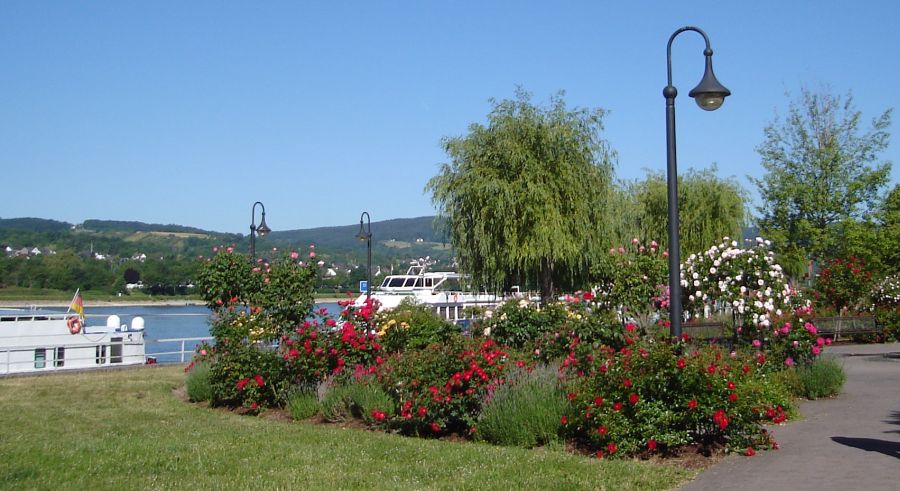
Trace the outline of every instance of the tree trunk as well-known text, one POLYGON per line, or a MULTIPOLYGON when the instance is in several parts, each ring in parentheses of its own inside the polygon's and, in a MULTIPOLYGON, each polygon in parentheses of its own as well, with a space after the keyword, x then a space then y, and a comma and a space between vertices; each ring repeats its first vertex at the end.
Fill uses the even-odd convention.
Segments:
POLYGON ((553 263, 548 258, 544 258, 541 260, 540 281, 540 295, 542 306, 553 300, 553 263))

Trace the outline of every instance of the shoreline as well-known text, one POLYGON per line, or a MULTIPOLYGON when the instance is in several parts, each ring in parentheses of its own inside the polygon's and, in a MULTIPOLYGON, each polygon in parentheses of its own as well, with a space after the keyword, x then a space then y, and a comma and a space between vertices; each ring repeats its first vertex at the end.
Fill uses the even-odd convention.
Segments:
MULTIPOLYGON (((88 309, 92 307, 138 307, 142 306, 163 307, 204 306, 205 302, 198 300, 176 300, 153 300, 131 301, 124 300, 96 301, 85 301, 85 308, 88 309)), ((46 300, 0 300, 0 308, 19 308, 23 309, 49 307, 56 308, 71 306, 71 301, 46 300)), ((347 299, 336 297, 324 297, 314 299, 315 303, 335 303, 347 299)))

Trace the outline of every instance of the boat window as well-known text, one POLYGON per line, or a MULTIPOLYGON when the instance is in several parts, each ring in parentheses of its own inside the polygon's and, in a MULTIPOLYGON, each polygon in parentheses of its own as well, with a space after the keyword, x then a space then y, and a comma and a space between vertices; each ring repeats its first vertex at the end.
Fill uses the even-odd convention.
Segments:
POLYGON ((405 279, 402 277, 398 277, 396 278, 392 278, 389 285, 391 287, 402 287, 405 279))
POLYGON ((63 367, 65 360, 65 347, 57 347, 55 350, 55 367, 63 367))
POLYGON ((16 318, 14 317, 0 317, 0 322, 11 322, 16 320, 16 318))
POLYGON ((45 368, 46 364, 46 348, 35 348, 34 365, 35 369, 41 369, 45 368))
POLYGON ((36 321, 44 321, 48 320, 48 317, 46 316, 35 316, 34 319, 36 321))
POLYGON ((417 278, 414 286, 419 288, 423 287, 423 278, 417 278))
POLYGON ((447 278, 438 284, 436 289, 440 291, 462 291, 462 289, 459 280, 456 278, 447 278))
POLYGON ((122 353, 123 347, 122 342, 123 338, 119 337, 110 338, 112 343, 110 347, 110 363, 122 363, 122 353))
POLYGON ((431 278, 425 278, 424 280, 424 284, 426 288, 431 288, 433 285, 433 279, 431 278))
POLYGON ((96 348, 96 364, 102 365, 106 363, 106 356, 107 352, 106 345, 97 345, 96 348))
POLYGON ((388 278, 385 278, 385 280, 383 280, 382 287, 386 287, 389 286, 390 280, 392 279, 388 278))

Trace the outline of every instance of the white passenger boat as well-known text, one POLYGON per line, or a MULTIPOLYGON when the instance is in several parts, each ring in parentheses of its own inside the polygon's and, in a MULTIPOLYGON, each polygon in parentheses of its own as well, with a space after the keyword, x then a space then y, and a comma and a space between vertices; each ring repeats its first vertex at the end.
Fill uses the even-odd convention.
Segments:
POLYGON ((119 316, 113 315, 108 317, 105 326, 82 325, 80 315, 32 309, 0 309, 0 374, 53 371, 139 364, 145 364, 144 319, 136 316, 130 326, 120 323, 119 316))
MULTIPOLYGON (((465 276, 455 272, 437 272, 427 271, 427 263, 421 260, 412 262, 406 274, 387 275, 379 287, 372 290, 371 297, 379 302, 379 310, 396 308, 403 300, 408 299, 416 304, 428 306, 434 310, 437 315, 453 322, 466 322, 470 317, 470 313, 464 309, 468 307, 477 307, 488 308, 495 307, 503 301, 503 297, 495 294, 466 291, 463 287, 465 276)), ((364 306, 367 296, 363 292, 355 302, 356 307, 364 306)))

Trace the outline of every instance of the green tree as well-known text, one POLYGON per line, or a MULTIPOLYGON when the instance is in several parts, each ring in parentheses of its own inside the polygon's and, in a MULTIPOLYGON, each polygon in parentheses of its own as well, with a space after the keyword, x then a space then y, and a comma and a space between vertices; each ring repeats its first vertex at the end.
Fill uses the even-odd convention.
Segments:
MULTIPOLYGON (((723 237, 740 238, 742 229, 746 222, 747 212, 744 204, 747 199, 747 193, 739 183, 730 178, 721 178, 716 175, 717 167, 697 171, 692 169, 678 177, 680 251, 683 257, 689 254, 704 251, 723 237)), ((657 240, 663 249, 668 249, 668 205, 666 177, 661 173, 651 172, 645 180, 628 184, 626 189, 633 206, 633 232, 630 236, 620 237, 619 245, 629 242, 635 237, 657 240)))
POLYGON ((486 125, 472 123, 466 136, 443 138, 442 145, 451 160, 426 186, 446 224, 462 270, 471 274, 477 284, 497 289, 538 277, 542 299, 551 298, 555 281, 570 286, 586 274, 602 246, 603 202, 610 187, 614 153, 602 137, 604 109, 567 108, 561 92, 551 98, 549 106, 543 107, 532 104, 528 93, 519 87, 515 100, 491 100, 492 108, 486 125))
POLYGON ((888 195, 879 214, 879 219, 881 223, 877 242, 879 249, 880 263, 886 274, 895 274, 900 273, 900 184, 897 184, 888 195))
POLYGON ((790 104, 788 117, 783 121, 777 118, 764 129, 765 139, 757 149, 767 174, 760 179, 750 179, 758 187, 762 200, 759 223, 763 234, 775 242, 786 266, 795 274, 809 258, 820 260, 834 255, 836 247, 842 242, 842 221, 861 221, 866 214, 876 209, 879 201, 879 191, 887 184, 891 163, 879 160, 879 154, 888 146, 892 110, 888 110, 873 120, 868 130, 861 130, 861 112, 855 109, 851 94, 843 98, 827 93, 816 93, 804 88, 799 98, 790 104))

